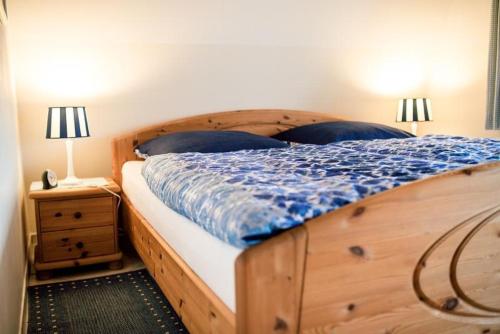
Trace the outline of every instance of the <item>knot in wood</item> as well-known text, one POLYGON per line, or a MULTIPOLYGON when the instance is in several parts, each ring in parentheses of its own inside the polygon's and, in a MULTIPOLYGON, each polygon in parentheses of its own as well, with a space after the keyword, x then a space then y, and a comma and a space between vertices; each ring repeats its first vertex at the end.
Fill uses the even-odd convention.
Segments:
POLYGON ((450 297, 446 299, 441 307, 443 310, 450 311, 454 310, 458 305, 459 304, 459 300, 457 298, 453 297, 450 297))
POLYGON ((289 327, 288 326, 286 322, 286 321, 278 317, 276 317, 276 320, 274 328, 275 331, 285 330, 289 327))
POLYGON ((354 210, 354 211, 352 216, 355 217, 359 216, 363 214, 365 212, 366 208, 362 206, 358 207, 354 210))
POLYGON ((349 249, 351 253, 357 256, 363 257, 365 254, 365 253, 364 249, 360 246, 356 246, 358 245, 354 246, 351 246, 349 249))

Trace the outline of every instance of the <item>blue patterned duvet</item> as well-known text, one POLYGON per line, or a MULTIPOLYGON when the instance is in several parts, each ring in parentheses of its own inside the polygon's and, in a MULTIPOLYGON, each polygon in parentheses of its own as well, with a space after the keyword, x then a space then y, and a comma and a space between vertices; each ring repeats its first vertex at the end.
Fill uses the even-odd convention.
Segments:
POLYGON ((426 136, 418 138, 360 141, 347 141, 325 145, 299 145, 287 148, 204 154, 200 153, 167 154, 150 157, 145 162, 142 173, 154 194, 168 206, 201 226, 210 233, 224 241, 241 248, 260 242, 281 231, 301 224, 305 221, 366 197, 432 175, 484 162, 500 160, 500 140, 490 139, 469 139, 461 137, 437 136, 426 136))

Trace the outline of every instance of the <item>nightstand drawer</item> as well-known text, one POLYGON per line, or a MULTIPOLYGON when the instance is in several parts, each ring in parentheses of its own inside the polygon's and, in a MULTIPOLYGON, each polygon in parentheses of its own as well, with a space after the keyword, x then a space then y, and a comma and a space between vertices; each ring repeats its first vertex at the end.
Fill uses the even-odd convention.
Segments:
POLYGON ((77 259, 102 255, 112 254, 116 251, 115 246, 114 226, 103 226, 105 227, 86 228, 80 229, 42 233, 42 254, 44 262, 77 259))
POLYGON ((114 224, 114 218, 113 197, 99 197, 95 198, 69 200, 45 201, 39 203, 40 226, 42 232, 64 230, 68 229, 92 227, 110 225, 114 224))

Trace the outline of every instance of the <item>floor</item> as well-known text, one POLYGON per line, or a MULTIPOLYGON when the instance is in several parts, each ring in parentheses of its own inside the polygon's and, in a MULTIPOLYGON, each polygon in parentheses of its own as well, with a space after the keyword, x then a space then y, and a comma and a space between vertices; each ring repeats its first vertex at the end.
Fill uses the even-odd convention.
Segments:
MULTIPOLYGON (((69 281, 86 279, 132 271, 145 268, 144 264, 135 251, 131 250, 123 251, 123 268, 118 270, 112 270, 108 269, 107 264, 102 264, 80 267, 76 268, 62 269, 54 271, 54 275, 51 279, 39 281, 33 271, 31 274, 28 281, 28 286, 33 286, 47 284, 66 282, 69 281)), ((28 324, 27 312, 25 312, 25 317, 23 327, 23 333, 27 333, 28 324)))

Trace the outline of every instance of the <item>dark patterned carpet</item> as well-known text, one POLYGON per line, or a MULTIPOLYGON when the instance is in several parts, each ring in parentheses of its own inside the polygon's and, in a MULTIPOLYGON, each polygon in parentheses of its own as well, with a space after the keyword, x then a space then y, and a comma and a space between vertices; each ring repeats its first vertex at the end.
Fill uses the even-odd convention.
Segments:
POLYGON ((29 316, 28 333, 96 333, 100 334, 137 333, 164 333, 189 333, 146 269, 142 270, 91 279, 44 285, 28 288, 29 300, 29 316))

